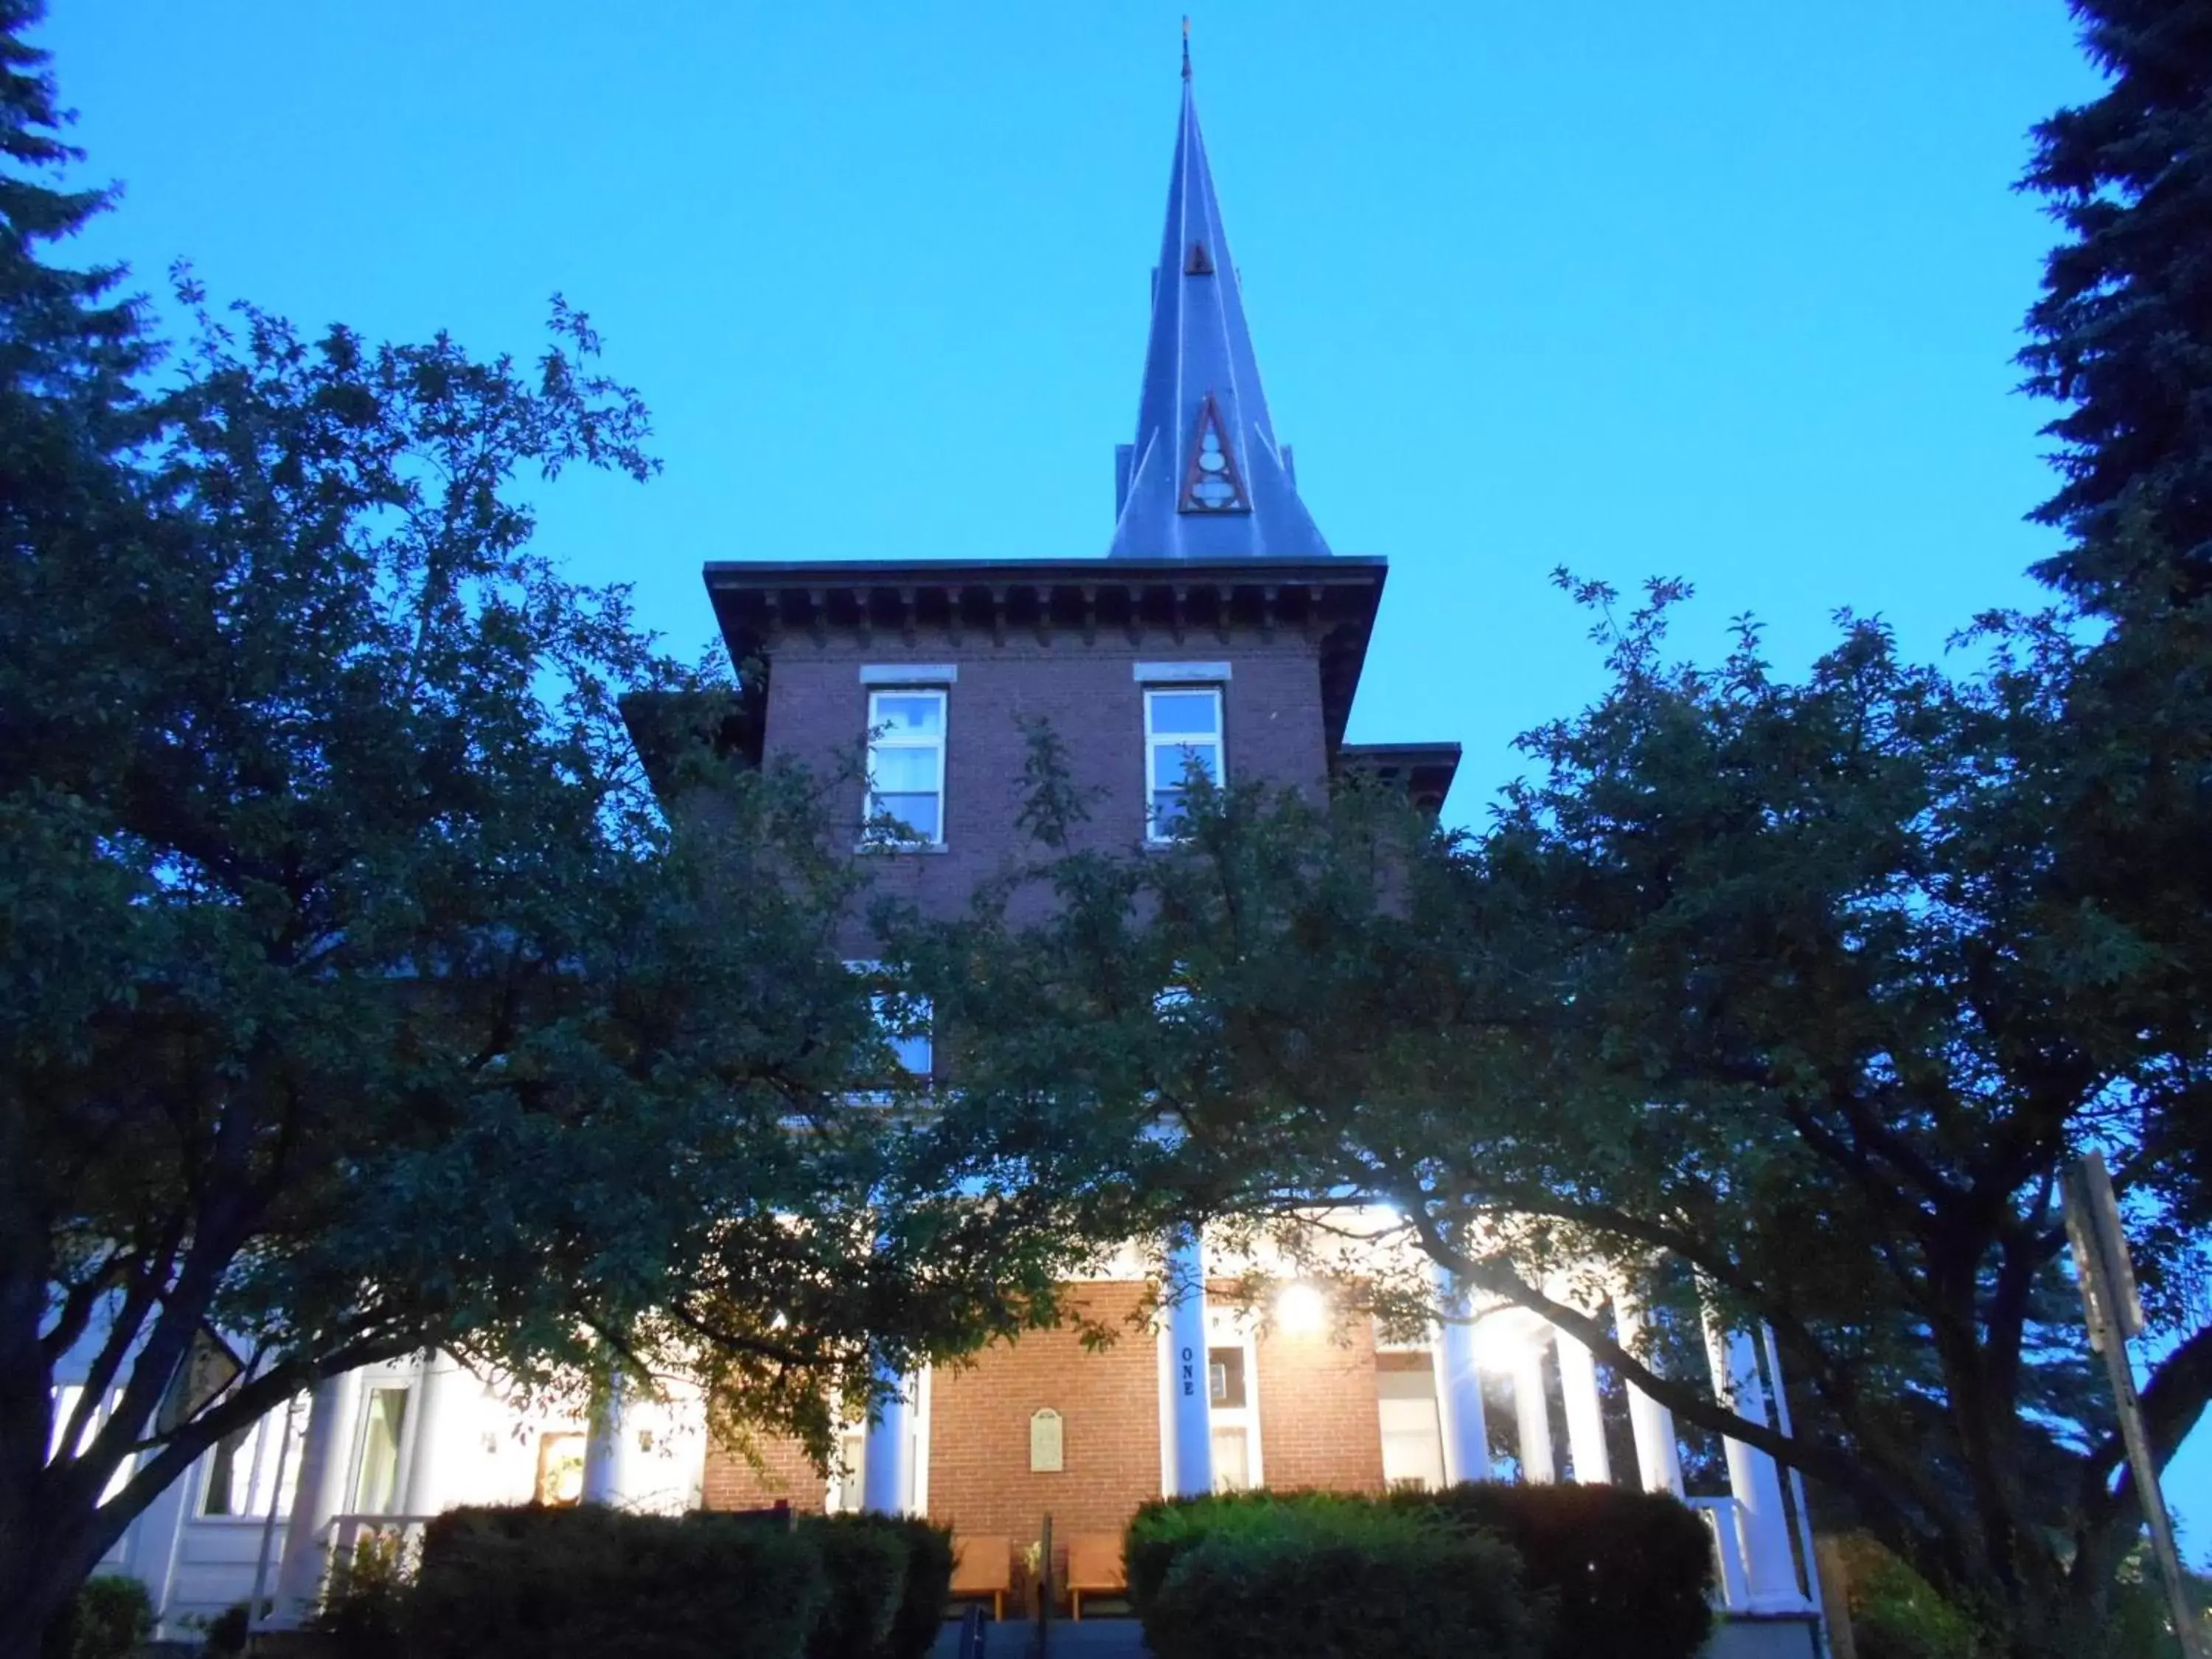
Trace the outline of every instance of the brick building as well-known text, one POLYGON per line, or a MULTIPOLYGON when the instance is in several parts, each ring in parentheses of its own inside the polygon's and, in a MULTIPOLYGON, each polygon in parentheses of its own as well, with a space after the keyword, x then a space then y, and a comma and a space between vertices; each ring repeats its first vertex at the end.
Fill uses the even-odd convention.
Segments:
MULTIPOLYGON (((1472 1307, 1445 1284, 1431 1341, 1395 1348, 1328 1316, 1323 1286, 1259 1318, 1208 1294, 1239 1267, 1196 1238, 1169 1242, 1167 1312, 1149 1332, 1130 1319, 1154 1297, 1147 1255, 1137 1250, 1071 1291, 1080 1310, 1129 1334, 1095 1352, 1068 1327, 989 1347, 969 1367, 900 1379, 901 1401, 847 1437, 842 1468, 826 1479, 790 1445, 768 1444, 748 1460, 710 1445, 697 1401, 614 1402, 599 1421, 523 1421, 441 1355, 327 1380, 301 1413, 282 1412, 210 1454, 131 1531, 112 1563, 147 1580, 167 1622, 216 1611, 267 1582, 292 1610, 311 1601, 329 1558, 363 1531, 410 1528, 448 1504, 581 1498, 643 1506, 863 1508, 923 1513, 968 1535, 1028 1541, 1049 1513, 1060 1534, 1115 1533, 1147 1498, 1254 1485, 1360 1491, 1513 1474, 1683 1491, 1673 1422, 1656 1401, 1613 1385, 1609 1410, 1589 1352, 1512 1310, 1472 1307)), ((754 761, 786 754, 819 766, 866 747, 868 764, 838 805, 885 887, 936 909, 957 906, 1012 848, 1025 753, 1022 720, 1049 718, 1095 806, 1080 835, 1121 847, 1171 836, 1187 767, 1322 791, 1357 771, 1383 775, 1426 805, 1440 805, 1459 759, 1455 744, 1347 744, 1343 738, 1388 573, 1384 559, 1334 555, 1298 495, 1291 448, 1278 440, 1263 392, 1186 70, 1134 437, 1115 454, 1115 516, 1102 556, 1046 562, 712 562, 705 582, 733 661, 760 665, 745 731, 754 761)), ((1705 1498, 1729 1607, 1800 1626, 1811 1616, 1791 1511, 1771 1459, 1727 1442, 1730 1497, 1705 1498)), ((1765 1415, 1776 1366, 1750 1335, 1711 1333, 1715 1391, 1747 1416, 1765 1415)), ((1636 1308, 1624 1294, 1612 1311, 1631 1341, 1636 1308)))
MULTIPOLYGON (((733 660, 759 664, 758 751, 825 768, 867 741, 868 765, 837 805, 883 886, 938 911, 952 909, 1014 849, 1026 751, 1023 721, 1047 718, 1066 744, 1073 779, 1096 803, 1078 836, 1117 848, 1172 835, 1177 796, 1193 760, 1216 779, 1260 779, 1320 791, 1350 769, 1383 769, 1439 802, 1459 757, 1456 744, 1350 746, 1343 737, 1388 569, 1383 559, 1334 556, 1297 494, 1291 449, 1275 436, 1192 98, 1185 83, 1133 441, 1115 455, 1116 516, 1103 557, 1060 561, 714 563, 705 577, 733 660)), ((1259 1328, 1194 1295, 1177 1312, 1183 1329, 1086 1352, 1072 1328, 1033 1333, 982 1353, 972 1369, 909 1380, 908 1406, 851 1441, 843 1475, 828 1483, 781 1448, 752 1462, 710 1451, 704 1482, 708 1503, 910 1507, 969 1532, 1033 1537, 1045 1512, 1067 1530, 1116 1531, 1145 1498, 1206 1484, 1382 1489, 1387 1479, 1439 1479, 1444 1458, 1428 1368, 1385 1395, 1369 1334, 1259 1328), (1205 1414, 1202 1459, 1185 1452, 1175 1413, 1182 1352, 1193 1353, 1190 1394, 1205 1414)), ((1104 1279, 1077 1292, 1085 1311, 1124 1325, 1148 1293, 1141 1280, 1104 1279)))

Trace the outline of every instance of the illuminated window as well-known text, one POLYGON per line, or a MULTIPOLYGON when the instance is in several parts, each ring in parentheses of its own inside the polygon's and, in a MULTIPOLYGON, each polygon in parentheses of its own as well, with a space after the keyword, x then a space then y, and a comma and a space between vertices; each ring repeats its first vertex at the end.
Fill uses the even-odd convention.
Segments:
POLYGON ((535 1502, 546 1506, 570 1506, 579 1504, 581 1497, 586 1438, 581 1432, 547 1433, 539 1437, 535 1502))

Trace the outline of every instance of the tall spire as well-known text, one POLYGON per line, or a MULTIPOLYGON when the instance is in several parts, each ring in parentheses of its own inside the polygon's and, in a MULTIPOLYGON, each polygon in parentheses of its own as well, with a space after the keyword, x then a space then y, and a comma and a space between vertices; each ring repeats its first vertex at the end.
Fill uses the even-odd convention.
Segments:
POLYGON ((1135 441, 1116 451, 1116 522, 1109 556, 1212 558, 1325 556, 1330 550, 1296 491, 1291 451, 1275 440, 1199 125, 1191 84, 1187 18, 1184 28, 1182 109, 1159 262, 1154 271, 1152 319, 1135 441))

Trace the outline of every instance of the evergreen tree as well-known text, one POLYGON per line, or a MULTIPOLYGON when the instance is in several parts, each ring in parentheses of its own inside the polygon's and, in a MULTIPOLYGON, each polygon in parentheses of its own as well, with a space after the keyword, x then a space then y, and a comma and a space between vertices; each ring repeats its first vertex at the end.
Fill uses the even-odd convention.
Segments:
POLYGON ((2212 588, 2212 4, 2206 0, 2071 0, 2089 55, 2112 78, 2101 98, 2058 112, 2035 129, 2036 150, 2022 185, 2043 196, 2070 237, 2047 257, 2043 296, 2027 317, 2033 342, 2021 355, 2033 391, 2073 405, 2045 429, 2057 439, 2063 486, 2036 514, 2068 532, 2069 545, 2038 572, 2090 611, 2113 616, 2129 610, 2133 595, 2159 601, 2201 601, 2212 588))

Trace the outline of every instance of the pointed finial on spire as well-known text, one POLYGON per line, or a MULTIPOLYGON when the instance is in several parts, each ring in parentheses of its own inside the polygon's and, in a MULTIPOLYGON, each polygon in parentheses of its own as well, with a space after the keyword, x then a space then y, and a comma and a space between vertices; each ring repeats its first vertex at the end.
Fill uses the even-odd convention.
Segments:
POLYGON ((1188 82, 1191 77, 1191 68, 1189 46, 1190 21, 1188 15, 1183 15, 1182 21, 1182 78, 1188 82))

